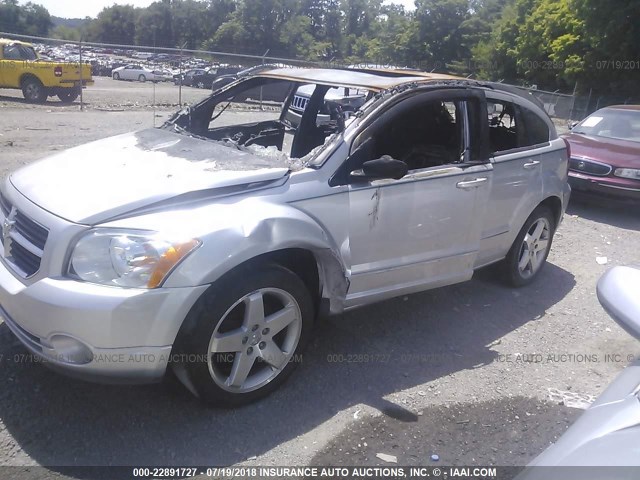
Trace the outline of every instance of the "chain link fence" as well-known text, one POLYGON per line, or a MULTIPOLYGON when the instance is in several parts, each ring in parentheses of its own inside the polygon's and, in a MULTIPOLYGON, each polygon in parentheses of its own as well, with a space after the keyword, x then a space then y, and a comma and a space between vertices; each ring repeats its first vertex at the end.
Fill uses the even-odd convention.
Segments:
MULTIPOLYGON (((213 51, 171 48, 63 40, 52 38, 22 35, 0 32, 0 38, 32 43, 42 58, 59 63, 78 64, 91 64, 93 80, 103 77, 122 80, 140 80, 151 85, 153 92, 152 105, 156 106, 156 84, 166 83, 167 87, 162 88, 162 97, 159 102, 164 106, 189 104, 198 97, 197 93, 190 90, 199 88, 202 96, 211 90, 213 82, 219 75, 233 75, 245 69, 266 64, 273 64, 284 67, 311 66, 318 64, 297 59, 269 56, 267 50, 263 56, 213 51), (128 65, 135 65, 149 71, 140 73, 134 78, 127 78, 124 73, 115 69, 128 65), (175 89, 167 91, 171 84, 175 85, 175 89), (168 101, 166 97, 172 97, 172 101, 168 101)), ((140 98, 123 98, 122 103, 137 102, 140 98)), ((129 89, 123 88, 122 95, 127 96, 133 95, 129 89)), ((86 99, 80 97, 80 109, 84 108, 86 99)), ((144 102, 151 102, 145 95, 144 102)))
POLYGON ((601 108, 612 105, 625 104, 636 104, 640 103, 640 97, 634 97, 610 95, 594 95, 593 91, 586 95, 573 95, 528 88, 519 87, 530 93, 542 103, 547 113, 554 119, 567 122, 580 121, 592 113, 601 108))
MULTIPOLYGON (((167 79, 176 85, 174 105, 180 105, 193 99, 192 93, 183 98, 183 87, 203 87, 207 90, 211 89, 212 77, 216 76, 217 72, 236 71, 265 64, 275 64, 281 66, 314 66, 345 67, 334 61, 321 63, 274 56, 270 56, 268 49, 262 56, 214 51, 104 43, 75 41, 29 36, 0 32, 0 37, 25 41, 35 44, 40 53, 58 62, 79 63, 88 63, 92 65, 93 76, 112 78, 114 69, 131 64, 136 64, 151 70, 163 70, 172 76, 167 79), (185 80, 185 75, 196 70, 202 70, 210 68, 214 75, 208 77, 211 81, 193 84, 190 80, 185 80)), ((520 87, 538 99, 557 124, 567 124, 574 121, 579 121, 598 109, 609 105, 620 104, 640 103, 640 98, 623 97, 614 95, 597 95, 592 92, 586 95, 575 95, 549 91, 533 88, 520 87)), ((357 65, 372 68, 378 66, 389 67, 389 65, 364 60, 357 65)))

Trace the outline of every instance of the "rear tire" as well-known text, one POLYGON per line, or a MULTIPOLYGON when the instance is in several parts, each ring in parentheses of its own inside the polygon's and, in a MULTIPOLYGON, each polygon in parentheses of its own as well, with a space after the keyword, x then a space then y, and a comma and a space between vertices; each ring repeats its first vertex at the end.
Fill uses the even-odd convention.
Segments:
POLYGON ((531 283, 538 277, 545 264, 550 251, 556 226, 554 216, 551 210, 545 206, 538 206, 528 218, 515 240, 502 264, 502 268, 505 279, 511 286, 520 287, 531 283))
POLYGON ((57 95, 61 102, 66 103, 71 103, 75 101, 78 97, 80 93, 79 89, 75 88, 69 89, 62 89, 58 90, 57 95))
POLYGON ((199 397, 211 405, 222 407, 235 407, 253 402, 268 395, 282 384, 297 366, 298 356, 310 339, 314 318, 314 305, 311 295, 302 280, 294 273, 279 265, 269 264, 233 272, 211 286, 191 310, 179 332, 173 352, 174 368, 180 369, 199 397))
POLYGON ((146 83, 146 79, 145 75, 141 75, 143 74, 139 75, 138 79, 139 81, 144 83, 145 81, 146 83))
POLYGON ((48 91, 38 79, 33 77, 29 77, 22 81, 22 89, 23 95, 26 100, 31 103, 44 103, 47 99, 48 95, 48 91))

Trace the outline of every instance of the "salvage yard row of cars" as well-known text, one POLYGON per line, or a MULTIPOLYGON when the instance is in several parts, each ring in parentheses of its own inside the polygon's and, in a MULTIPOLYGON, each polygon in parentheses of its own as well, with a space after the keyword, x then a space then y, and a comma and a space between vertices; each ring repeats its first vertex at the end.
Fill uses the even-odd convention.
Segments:
POLYGON ((173 82, 177 85, 184 85, 211 89, 214 81, 220 77, 239 72, 243 68, 238 66, 219 65, 207 66, 207 62, 198 60, 195 64, 207 68, 193 69, 188 67, 194 63, 188 60, 184 62, 186 69, 170 67, 170 59, 157 54, 154 58, 156 64, 128 63, 111 59, 109 65, 97 59, 94 52, 86 52, 81 64, 79 55, 59 55, 63 50, 48 49, 41 45, 37 49, 30 43, 0 38, 0 88, 21 89, 27 102, 44 103, 49 97, 56 96, 63 102, 71 103, 80 95, 81 89, 94 84, 93 75, 106 73, 115 80, 125 80, 145 82, 173 82), (46 52, 59 58, 51 58, 39 52, 46 52))

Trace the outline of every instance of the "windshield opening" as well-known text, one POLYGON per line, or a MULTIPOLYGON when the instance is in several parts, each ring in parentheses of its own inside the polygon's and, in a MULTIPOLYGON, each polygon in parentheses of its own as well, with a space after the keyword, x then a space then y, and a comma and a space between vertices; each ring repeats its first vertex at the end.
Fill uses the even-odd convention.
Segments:
POLYGON ((574 133, 616 139, 620 139, 629 141, 640 142, 640 111, 613 109, 605 109, 596 112, 585 119, 576 126, 572 131, 574 133))
POLYGON ((276 164, 287 163, 292 170, 316 166, 313 159, 343 131, 350 120, 371 95, 367 90, 316 84, 304 84, 291 80, 251 77, 217 91, 210 97, 197 105, 184 109, 167 122, 164 127, 173 129, 178 132, 221 143, 229 147, 248 151, 256 155, 273 159, 276 164))

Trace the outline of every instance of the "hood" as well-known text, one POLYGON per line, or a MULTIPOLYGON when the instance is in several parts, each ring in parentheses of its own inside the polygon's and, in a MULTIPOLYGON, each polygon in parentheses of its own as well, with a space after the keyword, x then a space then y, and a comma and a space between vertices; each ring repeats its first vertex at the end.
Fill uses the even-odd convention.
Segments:
POLYGON ((283 159, 261 157, 229 147, 217 142, 194 138, 162 129, 150 129, 108 138, 73 148, 27 166, 12 174, 9 179, 16 189, 34 203, 54 214, 75 223, 96 224, 116 216, 191 192, 215 190, 224 187, 231 187, 280 179, 289 173, 289 167, 283 159))
POLYGON ((577 157, 594 160, 611 165, 615 167, 634 168, 640 168, 640 143, 626 140, 584 135, 580 134, 572 133, 564 137, 570 142, 572 156, 577 157))

